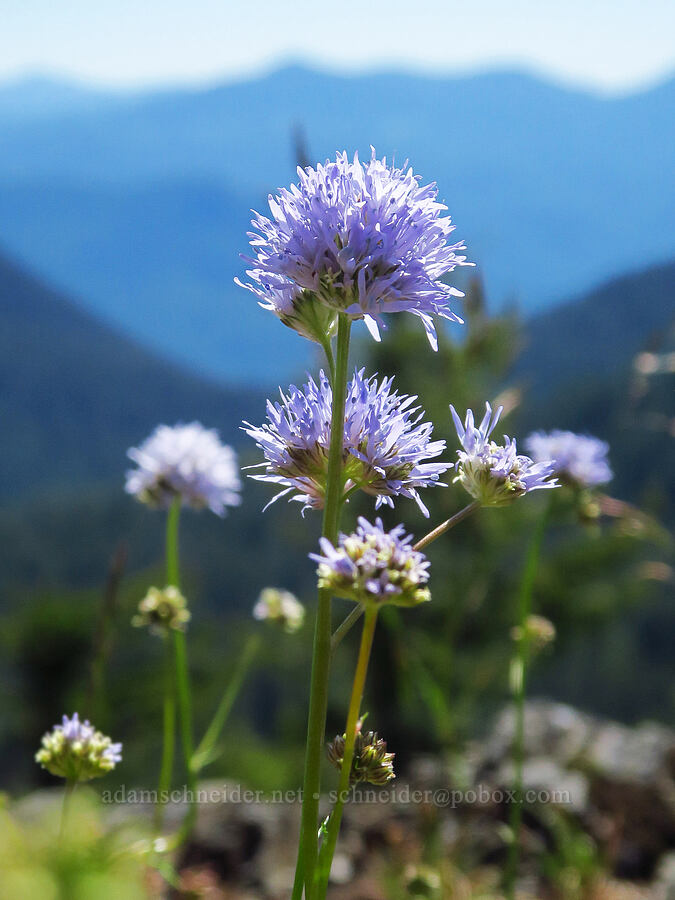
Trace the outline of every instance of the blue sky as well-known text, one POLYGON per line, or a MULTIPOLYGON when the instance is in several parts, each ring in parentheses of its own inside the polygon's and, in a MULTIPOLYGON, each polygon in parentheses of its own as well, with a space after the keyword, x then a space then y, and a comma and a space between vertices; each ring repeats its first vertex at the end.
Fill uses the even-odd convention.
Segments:
POLYGON ((223 78, 239 78, 289 60, 313 62, 327 68, 358 70, 387 67, 437 72, 455 72, 498 66, 523 66, 565 81, 610 91, 632 90, 664 77, 675 69, 675 4, 670 0, 485 0, 391 0, 322 2, 318 0, 236 0, 58 0, 11 0, 3 5, 0 39, 0 80, 35 71, 60 73, 88 81, 136 87, 170 83, 214 81, 223 78))

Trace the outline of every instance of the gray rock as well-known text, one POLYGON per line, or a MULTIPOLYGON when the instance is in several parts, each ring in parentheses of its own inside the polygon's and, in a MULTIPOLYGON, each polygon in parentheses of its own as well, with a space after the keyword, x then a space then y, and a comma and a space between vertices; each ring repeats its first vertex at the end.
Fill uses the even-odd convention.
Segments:
MULTIPOLYGON (((580 816, 587 810, 589 793, 589 781, 582 772, 566 769, 552 758, 539 756, 526 759, 523 768, 523 786, 526 791, 531 790, 538 794, 536 802, 560 806, 580 816)), ((512 786, 514 779, 514 764, 509 760, 500 767, 495 778, 496 783, 504 787, 512 786)))
POLYGON ((654 885, 654 890, 655 900, 675 900, 675 851, 670 851, 661 858, 656 874, 654 885))
POLYGON ((614 723, 607 723, 599 727, 585 752, 585 758, 590 766, 605 777, 635 783, 649 784, 664 775, 669 776, 672 755, 675 750, 675 735, 667 727, 654 723, 647 723, 631 728, 614 723))

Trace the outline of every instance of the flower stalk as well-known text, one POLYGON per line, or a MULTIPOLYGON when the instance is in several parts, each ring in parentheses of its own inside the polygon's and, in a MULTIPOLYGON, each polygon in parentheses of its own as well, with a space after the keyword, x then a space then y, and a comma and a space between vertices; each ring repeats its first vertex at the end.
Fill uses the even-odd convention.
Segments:
MULTIPOLYGON (((303 792, 303 800, 300 845, 296 873, 303 867, 306 898, 311 900, 318 854, 318 828, 320 789, 320 773, 324 742, 331 650, 331 591, 322 588, 318 593, 318 606, 315 626, 303 792)), ((345 314, 339 314, 330 443, 322 533, 328 540, 336 541, 342 504, 343 478, 342 467, 343 431, 351 322, 345 314)), ((297 876, 292 900, 300 900, 302 880, 297 876)))
POLYGON ((481 506, 480 502, 476 500, 468 505, 434 529, 414 544, 414 550, 421 550, 440 537, 475 511, 481 506))
POLYGON ((77 784, 77 779, 68 778, 65 783, 59 831, 59 844, 62 843, 67 829, 70 805, 71 800, 77 784))
MULTIPOLYGON (((158 791, 158 801, 155 811, 154 823, 156 833, 160 832, 163 826, 165 804, 163 800, 170 789, 173 766, 176 732, 176 708, 173 654, 169 641, 169 636, 167 633, 164 637, 165 646, 163 716, 163 742, 158 791)), ((168 510, 166 528, 165 548, 167 585, 179 588, 178 538, 181 503, 181 498, 178 494, 173 500, 168 510)))
MULTIPOLYGON (((160 778, 170 778, 175 740, 175 732, 174 689, 177 701, 182 749, 186 772, 186 785, 190 798, 189 808, 181 829, 182 839, 188 837, 192 830, 196 817, 196 773, 193 766, 194 743, 193 739, 191 695, 185 633, 181 630, 172 629, 173 659, 175 686, 168 677, 165 687, 165 724, 163 755, 160 778)), ((166 535, 166 568, 168 585, 179 589, 179 559, 178 542, 181 501, 181 495, 174 497, 168 512, 166 535)), ((159 813, 157 818, 161 823, 163 814, 159 813)))
POLYGON ((162 756, 158 788, 158 801, 155 807, 154 825, 156 834, 161 832, 163 825, 165 805, 162 798, 167 796, 171 786, 175 743, 175 696, 172 651, 167 635, 163 638, 164 670, 163 727, 163 741, 162 756))
POLYGON ((378 613, 378 607, 371 604, 366 606, 359 653, 354 677, 345 730, 345 746, 341 769, 336 803, 326 826, 326 833, 320 854, 317 876, 317 887, 316 900, 323 900, 326 894, 331 866, 339 833, 344 805, 348 797, 357 728, 378 613))
POLYGON ((505 891, 507 900, 514 900, 516 879, 520 855, 520 835, 522 820, 524 754, 525 743, 525 705, 530 647, 527 623, 531 613, 534 581, 536 577, 543 539, 551 505, 547 504, 545 510, 538 521, 529 546, 518 595, 518 623, 515 631, 516 637, 515 653, 511 662, 510 677, 515 713, 515 725, 513 749, 514 776, 513 791, 514 801, 510 806, 509 820, 510 842, 505 877, 505 891))
POLYGON ((192 767, 196 774, 216 757, 216 744, 225 725, 245 679, 247 673, 260 648, 260 638, 259 634, 252 634, 245 645, 233 674, 225 690, 211 722, 195 751, 192 758, 192 767))

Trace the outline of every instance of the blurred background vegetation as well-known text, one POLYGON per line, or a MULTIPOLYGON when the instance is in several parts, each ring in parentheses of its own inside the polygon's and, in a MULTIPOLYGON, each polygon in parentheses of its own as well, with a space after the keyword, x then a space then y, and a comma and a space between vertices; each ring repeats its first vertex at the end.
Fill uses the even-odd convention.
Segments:
MULTIPOLYGON (((136 605, 150 584, 163 584, 163 518, 123 495, 124 452, 160 421, 200 418, 238 448, 243 466, 260 459, 238 430, 240 420, 263 421, 265 399, 259 391, 229 391, 161 362, 93 320, 5 260, 0 266, 0 311, 12 327, 1 331, 0 371, 16 390, 3 394, 5 498, 0 518, 0 654, 5 713, 0 724, 2 784, 23 790, 50 780, 31 759, 43 732, 65 711, 77 710, 125 744, 125 764, 118 777, 148 787, 154 783, 160 735, 160 642, 129 624, 136 605), (32 390, 27 373, 39 358, 40 392, 32 390), (103 649, 104 667, 91 673, 95 646, 103 649)), ((608 439, 615 476, 597 518, 581 517, 575 497, 557 491, 535 591, 535 610, 554 621, 559 638, 536 663, 530 690, 630 724, 646 717, 675 724, 671 538, 675 468, 672 450, 674 334, 670 301, 675 283, 675 265, 636 274, 524 323, 515 311, 489 316, 479 280, 470 284, 464 307, 467 326, 442 332, 439 353, 429 353, 422 331, 403 316, 393 317, 382 344, 357 339, 353 360, 383 374, 395 374, 399 390, 415 394, 453 455, 456 443, 447 405, 479 409, 487 399, 505 404, 504 431, 520 439, 539 426, 569 428, 608 439), (627 315, 639 303, 639 321, 627 315)), ((300 784, 314 599, 314 572, 306 553, 315 547, 320 517, 280 502, 262 514, 269 490, 246 479, 243 504, 223 519, 186 512, 180 529, 185 588, 193 613, 189 639, 199 729, 205 727, 248 634, 263 627, 249 615, 259 591, 268 584, 291 589, 309 606, 309 622, 298 636, 263 630, 264 648, 227 725, 221 755, 208 772, 267 789, 300 784)), ((364 708, 373 710, 369 724, 385 735, 403 766, 413 751, 453 751, 482 730, 495 709, 504 703, 517 587, 529 538, 549 498, 535 495, 504 509, 479 511, 431 548, 433 601, 426 608, 383 614, 364 708)), ((337 656, 329 712, 328 732, 341 730, 354 653, 352 633, 337 656)), ((466 504, 462 490, 452 485, 424 494, 434 524, 466 504)), ((385 517, 421 536, 429 525, 413 504, 403 500, 385 517)), ((365 497, 349 504, 344 523, 373 510, 365 497)), ((336 600, 336 623, 350 606, 336 600)))

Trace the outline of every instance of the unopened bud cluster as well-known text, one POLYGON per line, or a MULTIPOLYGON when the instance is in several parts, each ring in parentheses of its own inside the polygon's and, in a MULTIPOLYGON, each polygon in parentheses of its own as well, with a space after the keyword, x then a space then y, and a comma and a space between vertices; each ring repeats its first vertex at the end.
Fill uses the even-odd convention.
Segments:
POLYGON ((132 624, 136 627, 149 627, 150 631, 161 636, 166 634, 170 630, 177 630, 184 631, 191 616, 187 606, 187 601, 176 586, 168 586, 161 590, 155 587, 151 587, 145 597, 140 601, 137 614, 132 618, 132 624))
POLYGON ((512 636, 514 640, 519 641, 524 638, 530 649, 537 651, 541 650, 554 641, 556 634, 555 627, 552 622, 544 617, 537 615, 529 615, 525 621, 524 627, 517 626, 512 629, 512 636))
MULTIPOLYGON (((361 730, 362 720, 360 720, 356 734, 355 743, 350 775, 350 786, 363 782, 383 786, 395 777, 393 765, 394 753, 387 752, 387 742, 377 736, 376 732, 365 732, 361 730)), ((338 770, 342 769, 346 742, 345 735, 338 735, 329 744, 327 750, 328 759, 338 770)))
POLYGON ((81 722, 76 712, 71 719, 64 715, 61 724, 43 736, 42 745, 35 758, 39 764, 53 775, 64 778, 72 782, 84 782, 104 775, 113 769, 121 759, 122 743, 112 743, 110 738, 98 731, 87 721, 81 722))
POLYGON ((287 633, 292 634, 302 629, 305 617, 305 608, 291 592, 278 588, 268 587, 262 591, 253 609, 253 617, 258 620, 271 622, 278 625, 287 633))

